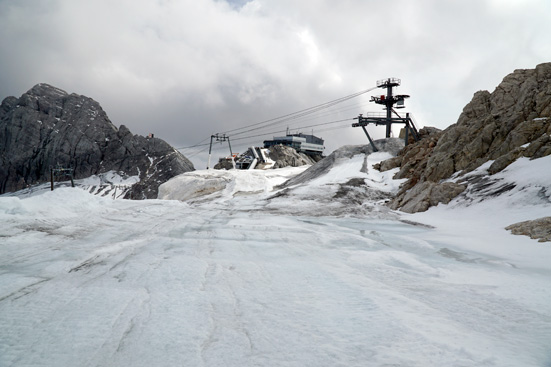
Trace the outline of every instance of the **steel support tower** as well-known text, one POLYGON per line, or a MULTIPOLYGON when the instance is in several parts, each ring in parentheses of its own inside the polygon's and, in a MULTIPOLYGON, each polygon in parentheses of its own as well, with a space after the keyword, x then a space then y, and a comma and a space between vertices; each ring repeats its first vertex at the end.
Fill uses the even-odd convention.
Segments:
POLYGON ((408 95, 393 95, 393 88, 401 85, 401 80, 397 78, 388 78, 377 81, 377 87, 386 89, 386 95, 372 96, 370 101, 384 106, 387 114, 375 113, 368 113, 365 118, 362 113, 356 118, 353 118, 359 122, 351 124, 354 127, 362 127, 362 128, 374 150, 377 151, 375 146, 365 127, 369 124, 382 125, 386 126, 386 132, 385 137, 388 138, 391 136, 392 128, 392 124, 398 123, 405 124, 405 144, 408 145, 409 135, 410 131, 417 142, 419 138, 417 130, 408 112, 405 117, 401 117, 394 109, 404 108, 404 99, 411 97, 408 95))
MULTIPOLYGON (((210 169, 211 156, 213 140, 217 142, 223 142, 227 141, 229 146, 230 156, 232 156, 232 162, 233 160, 233 155, 231 147, 230 138, 230 137, 225 134, 216 133, 216 134, 211 135, 210 142, 209 153, 207 166, 207 170, 210 169)), ((235 167, 235 162, 234 164, 234 169, 235 167)))

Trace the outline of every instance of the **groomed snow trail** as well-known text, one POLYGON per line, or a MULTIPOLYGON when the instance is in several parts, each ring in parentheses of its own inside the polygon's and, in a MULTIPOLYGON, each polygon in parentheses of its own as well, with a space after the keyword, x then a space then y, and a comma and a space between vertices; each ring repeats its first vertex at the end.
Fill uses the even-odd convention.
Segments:
MULTIPOLYGON (((197 207, 174 201, 115 201, 67 188, 25 199, 0 197, 0 366, 512 366, 548 366, 551 362, 551 321, 550 268, 532 267, 515 265, 515 258, 499 258, 457 249, 441 237, 430 235, 434 230, 390 220, 275 215, 214 205, 197 207)), ((533 252, 535 257, 549 252, 533 252)))

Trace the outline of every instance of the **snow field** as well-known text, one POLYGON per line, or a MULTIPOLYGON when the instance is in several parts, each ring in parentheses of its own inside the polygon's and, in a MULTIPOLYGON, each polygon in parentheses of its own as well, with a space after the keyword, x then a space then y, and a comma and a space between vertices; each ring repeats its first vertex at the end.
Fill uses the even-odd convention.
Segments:
MULTIPOLYGON (((502 229, 510 220, 543 213, 549 206, 510 207, 510 199, 498 198, 467 206, 457 202, 414 215, 398 214, 379 209, 377 216, 328 216, 328 203, 319 203, 312 215, 290 215, 294 209, 305 212, 311 202, 350 178, 362 177, 366 183, 392 192, 398 186, 390 180, 392 173, 381 174, 370 167, 379 157, 368 156, 368 173, 358 173, 365 159, 358 156, 344 161, 305 190, 277 200, 268 200, 276 181, 280 183, 291 173, 272 171, 271 176, 234 178, 218 192, 186 202, 170 200, 125 201, 94 196, 78 189, 64 188, 27 198, 0 197, 0 366, 181 366, 549 366, 551 331, 550 247, 524 237, 514 236, 502 229), (407 224, 399 219, 429 224, 436 228, 407 224)), ((516 172, 512 166, 508 178, 516 172)))

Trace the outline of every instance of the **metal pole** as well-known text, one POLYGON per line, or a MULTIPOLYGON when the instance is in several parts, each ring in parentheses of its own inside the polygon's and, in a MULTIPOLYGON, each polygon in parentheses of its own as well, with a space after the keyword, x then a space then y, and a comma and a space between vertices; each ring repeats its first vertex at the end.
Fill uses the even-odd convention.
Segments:
POLYGON ((391 124, 393 100, 392 85, 390 77, 387 82, 387 88, 386 105, 387 109, 386 118, 387 118, 386 125, 386 138, 390 138, 391 132, 391 124))
POLYGON ((227 139, 229 147, 230 153, 230 155, 233 155, 231 147, 231 145, 229 136, 228 135, 227 139))
POLYGON ((207 171, 210 168, 211 154, 213 138, 214 138, 214 135, 211 135, 209 151, 208 161, 207 166, 207 171))
POLYGON ((361 126, 369 141, 372 147, 374 152, 377 152, 378 150, 375 145, 373 141, 367 131, 365 127, 366 126, 361 125, 361 126))
POLYGON ((232 150, 229 136, 228 135, 227 139, 229 147, 231 160, 232 161, 232 165, 233 169, 237 169, 236 168, 235 160, 234 159, 232 150))
POLYGON ((410 123, 410 128, 415 141, 421 140, 420 139, 417 129, 416 131, 415 125, 412 118, 411 119, 410 113, 406 113, 406 121, 409 125, 410 123))

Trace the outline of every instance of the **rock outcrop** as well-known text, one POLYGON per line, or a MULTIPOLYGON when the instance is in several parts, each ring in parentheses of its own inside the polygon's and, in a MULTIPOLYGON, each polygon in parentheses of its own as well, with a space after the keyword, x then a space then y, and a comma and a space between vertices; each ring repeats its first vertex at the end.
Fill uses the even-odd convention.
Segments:
POLYGON ((140 181, 131 188, 126 197, 135 199, 156 198, 158 186, 172 177, 194 169, 192 163, 163 140, 134 135, 123 125, 116 129, 99 104, 91 98, 75 94, 69 94, 62 90, 46 84, 38 84, 20 97, 6 97, 0 106, 0 193, 11 192, 39 183, 48 181, 50 177, 50 168, 60 166, 73 169, 75 178, 82 178, 110 171, 114 171, 123 176, 139 176, 140 181))
MULTIPOLYGON (((268 148, 268 157, 275 162, 272 168, 274 169, 286 167, 297 167, 307 165, 312 165, 324 158, 321 154, 313 156, 297 152, 294 148, 281 145, 276 145, 268 148)), ((223 169, 228 170, 233 168, 231 161, 222 157, 219 162, 214 167, 214 169, 223 169)), ((251 156, 254 155, 250 149, 243 154, 251 156)))
POLYGON ((442 132, 432 132, 419 142, 409 145, 395 158, 381 163, 380 170, 401 167, 395 178, 409 178, 401 190, 390 204, 391 208, 411 212, 423 211, 439 203, 447 203, 462 192, 467 183, 443 182, 456 173, 462 174, 472 171, 488 161, 493 161, 487 172, 494 174, 502 170, 519 157, 527 157, 534 159, 551 154, 551 63, 539 64, 535 69, 517 70, 506 77, 493 93, 482 91, 476 92, 470 103, 466 105, 456 124, 452 125, 442 132))
POLYGON ((295 149, 287 146, 280 145, 276 145, 269 148, 269 158, 276 162, 274 168, 292 167, 296 167, 306 165, 312 165, 324 158, 320 153, 320 155, 312 156, 297 152, 295 149))
POLYGON ((539 219, 517 223, 506 227, 506 229, 511 231, 514 235, 525 235, 530 237, 533 239, 537 239, 541 242, 551 242, 551 217, 545 217, 539 219))
POLYGON ((398 185, 388 185, 384 182, 391 179, 392 173, 385 174, 372 170, 372 164, 378 160, 377 156, 383 154, 389 156, 395 156, 404 146, 403 140, 396 138, 387 138, 374 141, 379 152, 375 154, 371 145, 354 145, 344 146, 334 151, 325 158, 277 187, 282 189, 267 199, 267 203, 264 209, 284 214, 314 216, 326 215, 337 216, 358 216, 374 218, 400 218, 382 203, 391 199, 398 185))

